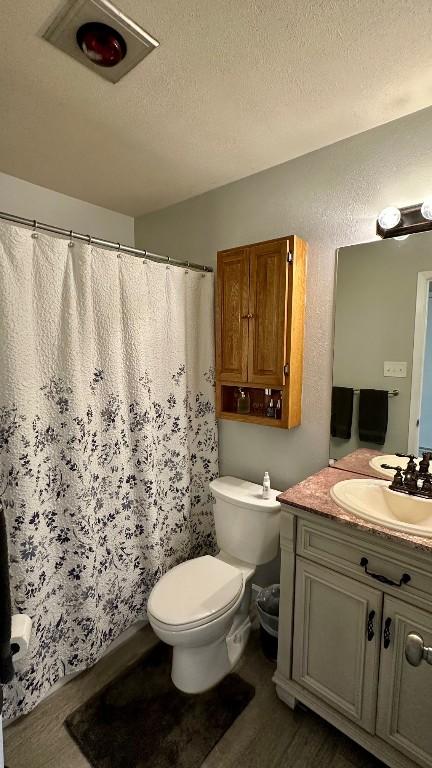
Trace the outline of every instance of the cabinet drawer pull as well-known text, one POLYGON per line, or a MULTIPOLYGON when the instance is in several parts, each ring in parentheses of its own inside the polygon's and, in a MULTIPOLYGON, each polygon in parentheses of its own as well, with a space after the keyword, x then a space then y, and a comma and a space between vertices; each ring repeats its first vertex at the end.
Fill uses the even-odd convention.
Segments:
POLYGON ((404 584, 408 584, 411 580, 411 576, 407 573, 403 573, 398 583, 389 578, 384 575, 380 574, 374 573, 368 570, 368 560, 366 557, 362 557, 360 561, 360 565, 364 570, 365 574, 382 583, 392 586, 400 587, 404 584))
POLYGON ((391 628, 392 619, 389 617, 385 620, 383 638, 384 640, 383 644, 385 649, 389 649, 388 648, 390 644, 391 637, 391 633, 390 626, 391 628))
POLYGON ((374 637, 374 624, 375 610, 371 610, 368 616, 367 627, 367 637, 368 641, 372 641, 374 637))

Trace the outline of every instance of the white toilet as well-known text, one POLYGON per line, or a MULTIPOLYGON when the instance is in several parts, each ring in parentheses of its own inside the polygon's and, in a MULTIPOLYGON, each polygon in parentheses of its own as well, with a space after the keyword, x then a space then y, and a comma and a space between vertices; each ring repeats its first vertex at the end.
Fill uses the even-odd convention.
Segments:
POLYGON ((256 566, 270 561, 276 557, 279 549, 280 505, 276 498, 278 491, 270 490, 270 499, 263 499, 261 486, 232 477, 223 477, 211 481, 210 486, 214 499, 214 513, 217 541, 221 552, 216 556, 203 556, 180 564, 164 575, 151 591, 148 604, 148 617, 153 630, 160 639, 173 647, 172 679, 177 688, 188 693, 199 693, 213 686, 229 673, 240 658, 248 640, 251 624, 249 616, 252 579, 256 566))

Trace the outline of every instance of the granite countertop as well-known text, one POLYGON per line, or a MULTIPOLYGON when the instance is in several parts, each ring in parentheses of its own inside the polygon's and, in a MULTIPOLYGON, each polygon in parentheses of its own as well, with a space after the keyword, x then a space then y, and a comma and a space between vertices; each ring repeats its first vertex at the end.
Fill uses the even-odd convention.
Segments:
POLYGON ((357 449, 338 460, 332 465, 334 468, 381 479, 386 479, 369 465, 369 461, 376 456, 381 456, 385 455, 381 451, 370 449, 357 449))
POLYGON ((361 518, 339 507, 330 496, 330 488, 340 481, 350 479, 364 479, 364 475, 332 467, 327 467, 277 496, 281 503, 302 509, 368 533, 427 552, 432 552, 432 538, 426 538, 387 528, 361 518))

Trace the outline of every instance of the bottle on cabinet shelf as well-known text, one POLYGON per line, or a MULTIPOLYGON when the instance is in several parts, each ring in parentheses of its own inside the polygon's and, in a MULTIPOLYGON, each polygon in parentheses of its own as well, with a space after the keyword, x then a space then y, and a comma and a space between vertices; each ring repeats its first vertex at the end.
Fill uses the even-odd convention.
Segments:
POLYGON ((250 396, 248 391, 245 392, 242 388, 239 388, 239 394, 237 402, 237 412, 240 414, 250 414, 250 396))
MULTIPOLYGON (((270 418, 274 418, 275 414, 274 404, 273 399, 274 398, 270 397, 270 400, 266 410, 266 416, 270 418)), ((271 390, 269 390, 270 392, 271 394, 271 390)))

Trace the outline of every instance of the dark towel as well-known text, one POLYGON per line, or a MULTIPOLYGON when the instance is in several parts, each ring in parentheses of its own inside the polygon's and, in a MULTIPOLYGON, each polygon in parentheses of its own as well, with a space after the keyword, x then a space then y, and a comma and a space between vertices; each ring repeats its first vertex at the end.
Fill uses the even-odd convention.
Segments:
POLYGON ((365 389, 361 389, 360 392, 358 425, 359 429, 359 438, 363 441, 375 443, 381 445, 385 443, 388 421, 388 391, 384 390, 365 389))
POLYGON ((334 386, 332 390, 331 421, 331 436, 347 440, 351 438, 351 428, 353 412, 353 397, 354 393, 352 388, 334 386))
POLYGON ((10 643, 11 633, 11 609, 8 554, 7 537, 6 526, 3 512, 0 508, 0 684, 4 684, 8 683, 12 680, 14 673, 10 643))

